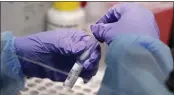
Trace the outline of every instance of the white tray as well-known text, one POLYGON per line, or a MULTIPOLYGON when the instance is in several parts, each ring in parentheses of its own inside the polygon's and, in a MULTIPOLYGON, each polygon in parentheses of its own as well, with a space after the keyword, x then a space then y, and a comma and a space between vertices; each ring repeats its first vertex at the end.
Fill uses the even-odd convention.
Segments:
POLYGON ((86 84, 84 84, 82 79, 80 78, 78 79, 76 83, 72 89, 73 90, 66 90, 63 86, 62 82, 54 82, 48 79, 43 79, 35 78, 27 79, 26 81, 25 88, 21 91, 20 91, 19 95, 97 95, 97 93, 99 89, 101 82, 103 78, 104 72, 104 70, 99 70, 95 77, 94 77, 86 84))

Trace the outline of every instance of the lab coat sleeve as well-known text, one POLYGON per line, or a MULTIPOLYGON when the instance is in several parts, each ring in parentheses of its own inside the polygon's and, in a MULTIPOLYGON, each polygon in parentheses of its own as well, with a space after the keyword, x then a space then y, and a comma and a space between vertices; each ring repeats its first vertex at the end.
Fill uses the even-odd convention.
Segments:
POLYGON ((15 37, 13 36, 11 32, 1 32, 1 61, 0 65, 1 64, 0 68, 1 66, 0 73, 1 71, 0 78, 0 91, 1 95, 16 95, 24 86, 24 76, 21 69, 20 63, 16 54, 14 44, 15 37))
POLYGON ((117 35, 114 40, 113 40, 109 46, 109 48, 106 59, 106 71, 101 86, 99 90, 98 95, 174 95, 166 89, 165 85, 165 81, 172 70, 173 68, 173 62, 172 58, 171 53, 167 45, 163 44, 160 40, 147 36, 133 35, 117 35))

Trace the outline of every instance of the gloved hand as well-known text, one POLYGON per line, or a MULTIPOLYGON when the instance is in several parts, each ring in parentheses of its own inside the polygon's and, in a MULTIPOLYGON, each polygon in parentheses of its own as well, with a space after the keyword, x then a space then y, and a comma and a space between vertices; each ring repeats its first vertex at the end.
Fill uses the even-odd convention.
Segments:
POLYGON ((173 68, 173 62, 170 50, 167 45, 166 45, 159 40, 159 30, 153 14, 149 11, 141 6, 134 3, 127 3, 114 6, 94 25, 91 26, 91 31, 92 29, 94 35, 99 41, 103 42, 105 41, 109 46, 106 59, 106 65, 107 65, 105 73, 98 95, 174 95, 168 91, 164 85, 165 80, 166 80, 169 73, 173 68))
POLYGON ((91 30, 92 30, 94 35, 99 41, 104 42, 104 41, 108 44, 119 34, 131 34, 142 35, 146 35, 151 36, 155 38, 159 38, 159 30, 153 14, 153 13, 141 6, 134 3, 123 3, 125 4, 116 5, 109 9, 107 13, 94 25, 91 25, 91 30))
MULTIPOLYGON (((59 30, 49 31, 35 34, 23 37, 19 37, 15 39, 15 42, 16 52, 19 57, 20 62, 22 67, 23 73, 27 76, 31 77, 48 78, 54 81, 64 81, 66 78, 68 76, 61 73, 55 72, 32 63, 32 61, 41 63, 58 69, 64 72, 69 73, 70 70, 80 55, 91 46, 94 45, 95 40, 89 39, 92 37, 83 32, 73 29, 61 29, 59 30)), ((100 47, 98 43, 98 46, 92 53, 88 59, 83 63, 84 68, 80 76, 84 79, 87 80, 83 82, 87 82, 91 77, 95 75, 98 69, 98 64, 101 56, 100 53, 100 47)))

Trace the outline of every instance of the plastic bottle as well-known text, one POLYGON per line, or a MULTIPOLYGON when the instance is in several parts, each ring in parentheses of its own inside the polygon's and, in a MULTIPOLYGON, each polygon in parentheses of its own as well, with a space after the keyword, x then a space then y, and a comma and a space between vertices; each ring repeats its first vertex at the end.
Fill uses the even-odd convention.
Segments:
POLYGON ((83 9, 82 9, 80 5, 82 3, 78 2, 54 2, 52 6, 49 10, 47 14, 47 30, 53 30, 61 28, 73 28, 82 29, 84 28, 85 20, 85 13, 83 9))

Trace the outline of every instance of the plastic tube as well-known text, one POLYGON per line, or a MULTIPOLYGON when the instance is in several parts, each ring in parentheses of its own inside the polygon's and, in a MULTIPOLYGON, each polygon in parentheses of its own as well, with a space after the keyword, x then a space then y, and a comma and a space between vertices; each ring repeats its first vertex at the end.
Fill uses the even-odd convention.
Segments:
POLYGON ((74 85, 78 78, 83 68, 83 65, 82 65, 90 55, 91 51, 94 51, 92 50, 96 49, 97 45, 98 45, 98 41, 96 41, 94 45, 83 53, 76 62, 69 73, 67 78, 66 79, 64 83, 64 86, 69 89, 71 89, 74 85))

